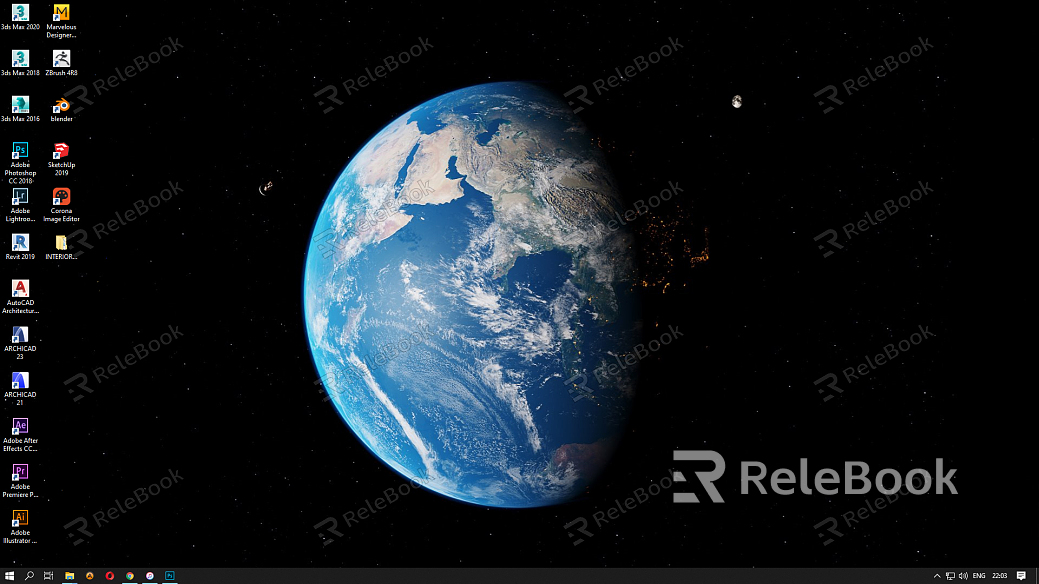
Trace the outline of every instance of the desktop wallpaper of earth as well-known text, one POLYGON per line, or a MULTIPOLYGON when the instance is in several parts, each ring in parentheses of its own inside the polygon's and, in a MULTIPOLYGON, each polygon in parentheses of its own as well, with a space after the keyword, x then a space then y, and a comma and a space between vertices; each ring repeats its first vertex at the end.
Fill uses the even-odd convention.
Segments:
POLYGON ((60 543, 21 551, 20 563, 83 564, 179 560, 189 566, 479 567, 864 566, 1002 565, 1037 548, 1034 528, 992 529, 992 517, 1013 517, 1035 495, 1034 481, 1019 478, 1032 412, 1004 400, 998 373, 1016 363, 1001 340, 1006 306, 974 229, 978 200, 968 191, 960 115, 965 17, 950 5, 829 8, 665 3, 619 5, 230 3, 116 9, 72 4, 78 34, 66 47, 28 46, 32 59, 49 47, 70 49, 78 78, 43 78, 33 108, 67 97, 78 123, 35 128, 11 141, 66 142, 78 167, 68 183, 84 234, 67 233, 77 260, 29 277, 42 311, 30 332, 50 351, 31 364, 32 381, 54 401, 29 416, 49 458, 31 469, 48 504, 33 506, 34 533, 60 543), (769 468, 842 469, 845 461, 865 461, 871 470, 933 468, 937 457, 955 471, 956 494, 905 496, 862 516, 866 495, 740 494, 740 462, 757 461, 769 468), (174 471, 181 480, 107 524, 91 518, 174 471), (675 458, 683 450, 718 452, 726 462, 715 503, 696 477, 713 464, 675 458), (100 381, 92 374, 171 330, 180 336, 100 381), (130 222, 109 224, 124 210, 174 187, 173 195, 130 222), (177 47, 130 78, 115 73, 171 42, 177 47), (874 357, 905 340, 907 347, 880 365, 874 357), (83 373, 91 392, 67 382, 83 373), (696 495, 698 503, 675 503, 675 495, 696 495))

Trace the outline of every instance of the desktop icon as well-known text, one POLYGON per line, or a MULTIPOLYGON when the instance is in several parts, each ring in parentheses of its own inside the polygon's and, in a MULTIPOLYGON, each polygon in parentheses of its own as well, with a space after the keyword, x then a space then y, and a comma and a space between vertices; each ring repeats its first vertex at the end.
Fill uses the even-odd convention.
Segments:
POLYGON ((12 67, 18 68, 21 67, 29 67, 29 58, 30 50, 12 50, 12 67))
POLYGON ((70 67, 70 50, 52 50, 52 66, 59 68, 66 68, 70 67))
POLYGON ((68 111, 70 108, 70 102, 63 98, 60 98, 52 108, 52 113, 62 113, 68 111))
POLYGON ((12 151, 12 160, 28 159, 27 146, 27 142, 13 142, 12 151))
POLYGON ((16 114, 20 113, 25 114, 30 113, 30 98, 26 95, 16 95, 12 96, 11 109, 11 113, 16 114))
POLYGON ((62 251, 67 250, 67 236, 63 235, 56 235, 56 249, 62 251))
POLYGON ((53 21, 64 21, 70 19, 69 12, 69 4, 54 4, 54 8, 53 21))
POLYGON ((28 526, 28 510, 14 510, 12 517, 12 527, 23 527, 28 526))
POLYGON ((29 21, 29 10, 30 8, 28 4, 12 4, 12 22, 24 22, 29 21))
POLYGON ((11 343, 14 344, 24 343, 28 341, 29 338, 28 327, 22 326, 13 326, 12 336, 11 343))
POLYGON ((61 206, 70 204, 70 189, 58 187, 52 190, 52 204, 61 206))
POLYGON ((22 298, 29 297, 29 286, 30 282, 27 280, 12 280, 12 297, 18 297, 22 298))
POLYGON ((18 463, 12 465, 12 481, 25 480, 29 478, 28 473, 28 464, 16 464, 18 463))
POLYGON ((12 205, 16 206, 22 204, 27 204, 28 200, 28 188, 13 188, 12 195, 12 205))
POLYGON ((63 158, 67 156, 69 152, 69 146, 65 143, 55 143, 54 146, 53 159, 63 158))
POLYGON ((21 435, 28 434, 27 428, 28 424, 28 418, 12 418, 12 435, 21 435))
POLYGON ((12 372, 12 385, 11 389, 29 389, 29 372, 12 372))
POLYGON ((26 233, 16 233, 12 235, 12 252, 26 252, 30 250, 29 246, 30 234, 26 233))

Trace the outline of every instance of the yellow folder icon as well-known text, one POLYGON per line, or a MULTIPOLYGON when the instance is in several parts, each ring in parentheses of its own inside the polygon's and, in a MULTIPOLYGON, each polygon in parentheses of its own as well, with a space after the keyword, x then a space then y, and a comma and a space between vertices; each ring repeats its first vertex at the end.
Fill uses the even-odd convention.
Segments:
POLYGON ((56 249, 61 251, 67 250, 67 236, 61 235, 56 235, 56 249))

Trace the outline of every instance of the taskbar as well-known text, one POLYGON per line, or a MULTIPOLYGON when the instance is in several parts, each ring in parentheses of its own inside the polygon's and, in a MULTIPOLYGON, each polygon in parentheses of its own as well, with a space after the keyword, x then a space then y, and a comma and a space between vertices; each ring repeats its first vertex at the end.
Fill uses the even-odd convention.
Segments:
POLYGON ((781 583, 814 584, 902 583, 995 581, 1037 583, 1037 568, 1023 569, 942 567, 938 568, 219 568, 135 569, 25 568, 5 569, 4 582, 31 584, 51 582, 67 584, 112 582, 122 584, 227 584, 241 582, 252 584, 306 583, 311 584, 387 584, 419 581, 484 584, 490 581, 496 584, 577 584, 585 582, 597 584, 630 584, 634 582, 651 582, 655 584, 710 584, 714 583, 767 584, 781 583))

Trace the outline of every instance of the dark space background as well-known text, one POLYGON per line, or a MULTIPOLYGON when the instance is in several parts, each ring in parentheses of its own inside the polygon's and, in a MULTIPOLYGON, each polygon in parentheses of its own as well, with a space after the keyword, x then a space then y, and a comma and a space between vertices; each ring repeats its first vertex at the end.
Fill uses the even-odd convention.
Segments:
MULTIPOLYGON (((329 4, 229 2, 218 5, 138 5, 131 9, 72 4, 78 38, 66 43, 24 35, 33 50, 72 47, 80 77, 33 79, 34 106, 111 74, 174 37, 184 48, 92 100, 71 124, 4 125, 4 134, 38 143, 70 142, 74 207, 85 229, 176 183, 184 192, 101 239, 91 233, 77 261, 6 264, 30 275, 39 316, 29 322, 39 352, 26 358, 38 398, 23 407, 5 399, 6 417, 29 416, 41 451, 30 457, 35 498, 29 505, 34 546, 7 547, 12 564, 201 566, 941 566, 949 563, 1002 566, 1034 558, 1037 542, 1034 468, 1019 460, 1035 453, 1026 411, 1002 400, 1003 325, 981 306, 995 298, 978 277, 972 196, 963 186, 959 49, 966 20, 947 6, 803 9, 632 4, 622 6, 329 4), (686 335, 645 362, 631 426, 610 468, 584 498, 566 505, 532 510, 488 510, 419 490, 350 528, 340 517, 405 481, 367 451, 319 394, 301 314, 302 269, 314 218, 336 176, 374 133, 413 106, 455 89, 492 81, 532 80, 564 92, 607 76, 667 43, 672 36, 685 47, 592 101, 578 116, 596 133, 630 203, 678 182, 685 192, 636 221, 646 287, 642 288, 646 340, 673 324, 686 335), (872 470, 932 468, 937 456, 956 469, 957 495, 906 497, 847 530, 839 515, 863 507, 865 496, 738 495, 740 460, 795 469, 803 456, 812 471, 862 459, 872 470), (711 466, 671 461, 674 449, 719 451, 729 466, 719 485, 725 504, 673 505, 668 494, 657 496, 573 545, 563 525, 631 496, 676 468, 692 480, 685 488, 707 499, 692 473, 711 466), (813 381, 857 363, 916 331, 920 324, 937 335, 824 403, 813 381), (824 259, 814 236, 856 220, 915 188, 921 180, 934 191, 824 259), (861 90, 825 115, 814 94, 917 44, 922 36, 935 47, 861 90), (77 546, 67 526, 164 477, 176 468, 184 480, 99 529, 77 546), (74 400, 66 380, 110 363, 166 331, 176 325, 185 336, 74 400), (340 84, 415 44, 421 35, 434 48, 349 97, 340 84), (815 524, 836 516, 844 536, 824 547, 815 524), (314 92, 336 84, 343 104, 325 115, 314 92), (319 522, 337 516, 343 536, 324 546, 319 522), (256 191, 267 179, 276 183, 270 197, 256 191)), ((38 251, 63 227, 37 223, 31 229, 38 251)), ((44 171, 34 195, 57 185, 44 171)), ((46 7, 33 5, 34 21, 46 23, 46 7)), ((49 207, 32 204, 37 219, 49 207)))

